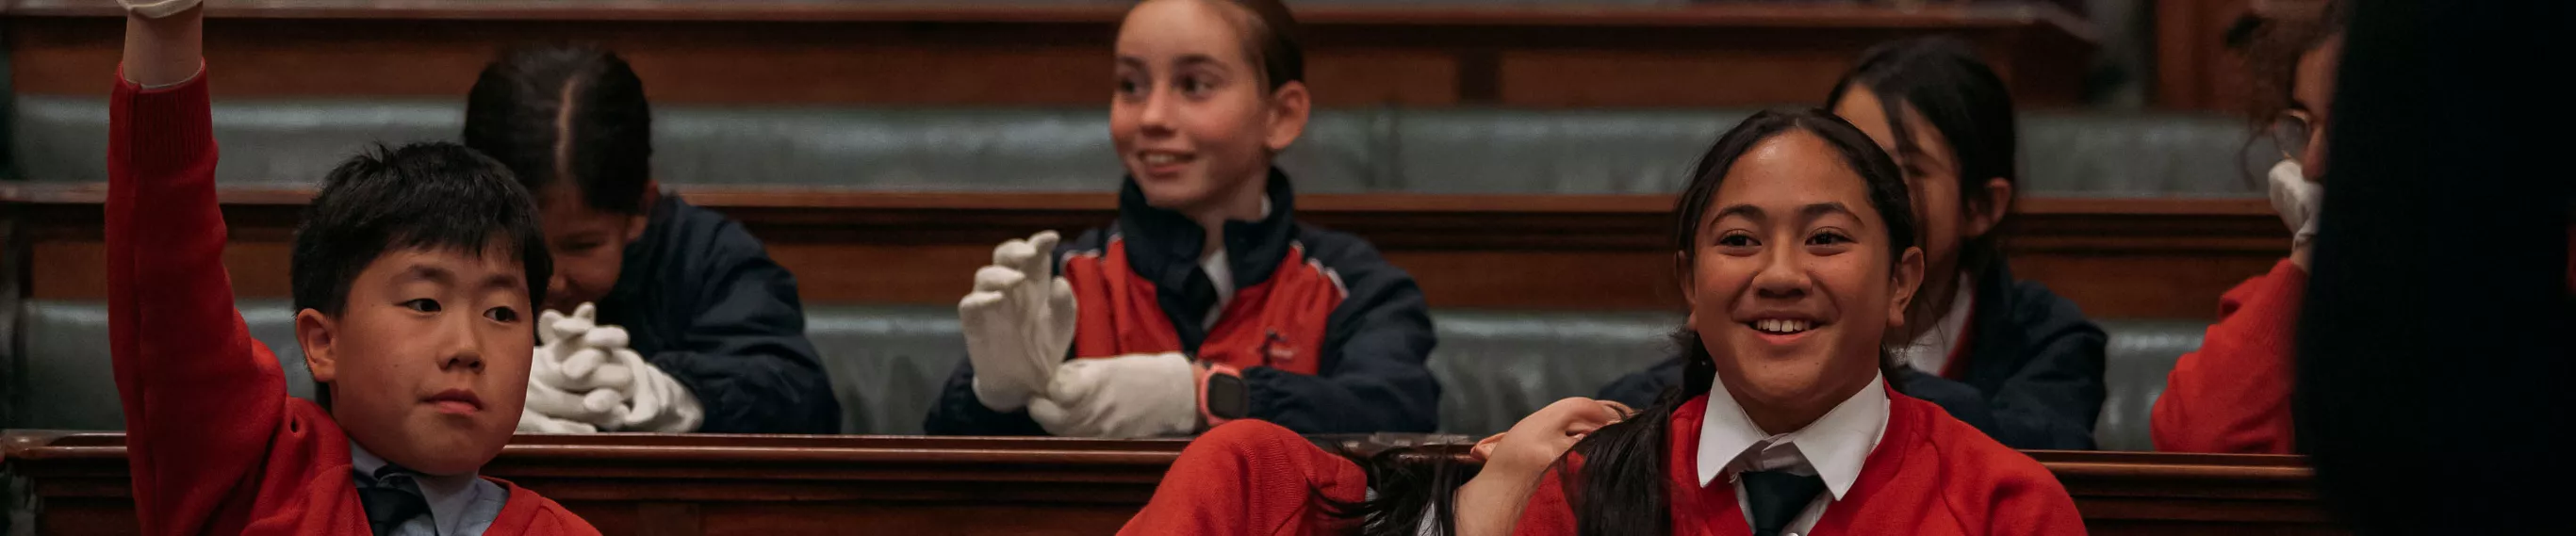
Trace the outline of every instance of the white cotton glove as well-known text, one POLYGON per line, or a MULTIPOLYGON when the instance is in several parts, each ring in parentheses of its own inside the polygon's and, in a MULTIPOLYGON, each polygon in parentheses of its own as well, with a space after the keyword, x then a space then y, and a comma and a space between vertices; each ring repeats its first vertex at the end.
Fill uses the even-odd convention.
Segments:
POLYGON ((624 328, 597 324, 594 304, 582 304, 569 316, 553 311, 542 312, 538 327, 541 344, 532 362, 527 409, 538 416, 576 422, 607 431, 694 432, 703 420, 703 408, 696 397, 669 375, 648 362, 630 348, 630 337, 624 328))
POLYGON ((587 423, 549 417, 536 412, 533 408, 523 407, 522 415, 517 427, 517 432, 563 434, 585 434, 598 432, 597 428, 587 423))
POLYGON ((1069 351, 1076 331, 1077 309, 1070 284, 1054 273, 1052 252, 1059 240, 1054 231, 1043 231, 1026 240, 1011 240, 995 248, 993 264, 977 271, 973 289, 958 306, 971 364, 975 373, 973 388, 980 402, 996 411, 1014 411, 1027 405, 1030 397, 1045 389, 1053 373, 1069 351))
POLYGON ((156 19, 183 12, 200 4, 202 0, 118 0, 119 4, 130 13, 142 16, 146 18, 156 19))
POLYGON ((620 344, 610 352, 616 363, 634 372, 632 382, 622 387, 627 397, 615 431, 677 433, 695 432, 703 422, 704 412, 699 399, 675 378, 646 361, 636 352, 624 346, 624 330, 608 326, 600 331, 615 329, 620 344))
POLYGON ((1184 435, 1195 432, 1200 419, 1198 393, 1200 382, 1197 366, 1180 353, 1160 353, 1070 360, 1059 367, 1042 396, 1028 403, 1029 415, 1045 429, 1056 436, 1125 439, 1184 435))
POLYGON ((2294 248, 2305 248, 2317 233, 2319 213, 2323 197, 2323 184, 2306 179, 2298 161, 2285 159, 2271 168, 2268 174, 2270 185, 2269 191, 2272 204, 2287 227, 2294 231, 2294 248))
MULTIPOLYGON (((580 423, 599 429, 612 429, 624 419, 622 408, 627 398, 626 392, 608 386, 632 382, 633 373, 621 364, 608 363, 609 354, 585 343, 597 327, 595 306, 583 304, 570 316, 551 310, 541 313, 537 328, 540 344, 533 353, 525 409, 539 416, 580 423)), ((622 331, 612 334, 622 342, 622 331)))

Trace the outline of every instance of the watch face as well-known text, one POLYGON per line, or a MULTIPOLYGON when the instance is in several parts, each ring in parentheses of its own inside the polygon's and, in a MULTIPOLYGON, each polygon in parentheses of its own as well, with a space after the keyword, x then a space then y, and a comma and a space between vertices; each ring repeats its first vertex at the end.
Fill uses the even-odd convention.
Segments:
POLYGON ((1206 397, 1207 411, 1214 416, 1226 419, 1243 419, 1248 413, 1248 391, 1244 380, 1238 376, 1226 374, 1214 374, 1209 376, 1206 397))

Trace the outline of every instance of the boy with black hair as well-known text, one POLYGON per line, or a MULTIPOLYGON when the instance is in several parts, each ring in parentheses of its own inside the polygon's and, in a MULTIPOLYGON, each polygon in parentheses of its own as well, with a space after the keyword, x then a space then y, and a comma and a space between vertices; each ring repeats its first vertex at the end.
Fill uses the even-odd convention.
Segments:
POLYGON ((813 345, 807 339, 794 276, 767 256, 763 244, 730 219, 661 191, 651 174, 651 115, 641 80, 626 63, 609 51, 583 46, 542 46, 511 50, 486 66, 469 93, 462 142, 504 164, 534 197, 557 270, 541 305, 548 311, 539 328, 543 339, 530 385, 524 431, 565 432, 613 431, 831 434, 840 431, 840 409, 813 345))
POLYGON ((131 2, 121 76, 111 98, 110 189, 106 210, 112 356, 128 430, 128 453, 141 530, 148 534, 598 534, 587 523, 534 492, 475 474, 509 442, 519 416, 535 333, 532 297, 542 294, 552 269, 529 197, 499 164, 455 144, 418 144, 354 157, 330 172, 296 233, 292 269, 296 337, 328 405, 288 397, 271 351, 245 332, 221 261, 225 235, 213 177, 216 155, 201 49, 202 11, 185 0, 139 5, 131 2))

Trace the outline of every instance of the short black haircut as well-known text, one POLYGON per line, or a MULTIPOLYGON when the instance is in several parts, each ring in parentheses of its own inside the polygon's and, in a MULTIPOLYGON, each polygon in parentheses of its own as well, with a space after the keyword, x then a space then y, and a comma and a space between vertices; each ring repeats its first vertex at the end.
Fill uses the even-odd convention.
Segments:
MULTIPOLYGON (((310 309, 335 318, 345 310, 350 289, 358 274, 389 250, 448 249, 480 256, 500 239, 522 265, 531 304, 541 301, 552 273, 551 258, 541 235, 534 198, 497 162, 455 143, 433 142, 390 148, 380 145, 342 162, 326 176, 319 192, 307 206, 294 236, 290 275, 293 306, 298 311, 310 309)), ((316 381, 316 401, 327 409, 332 405, 328 384, 316 381)))
POLYGON ((335 317, 344 311, 349 291, 357 274, 387 251, 445 248, 480 256, 499 239, 523 266, 531 303, 543 298, 552 271, 551 258, 544 244, 533 200, 500 164, 459 144, 432 141, 389 148, 380 145, 344 161, 327 175, 318 194, 305 209, 294 238, 290 278, 295 309, 311 309, 335 317))
POLYGON ((462 137, 464 144, 504 164, 532 194, 558 184, 575 188, 576 197, 593 209, 627 215, 643 214, 642 197, 651 177, 651 116, 641 81, 627 63, 611 52, 591 46, 547 45, 508 50, 484 68, 469 93, 462 137))

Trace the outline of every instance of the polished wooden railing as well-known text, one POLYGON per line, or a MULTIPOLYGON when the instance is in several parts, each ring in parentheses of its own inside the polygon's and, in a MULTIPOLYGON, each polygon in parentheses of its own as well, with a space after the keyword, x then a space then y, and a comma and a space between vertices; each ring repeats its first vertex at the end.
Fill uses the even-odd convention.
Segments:
MULTIPOLYGON (((518 437, 484 472, 517 483, 563 503, 610 535, 857 534, 1108 534, 1141 507, 1186 442, 1174 440, 1120 441, 1059 439, 826 436, 615 435, 518 437)), ((2297 457, 2043 451, 2030 453, 2066 483, 2093 534, 2331 534, 2308 485, 2310 473, 2297 457)), ((5 438, 9 471, 27 478, 40 501, 36 533, 52 535, 119 535, 136 533, 122 434, 55 434, 21 431, 5 438)))

